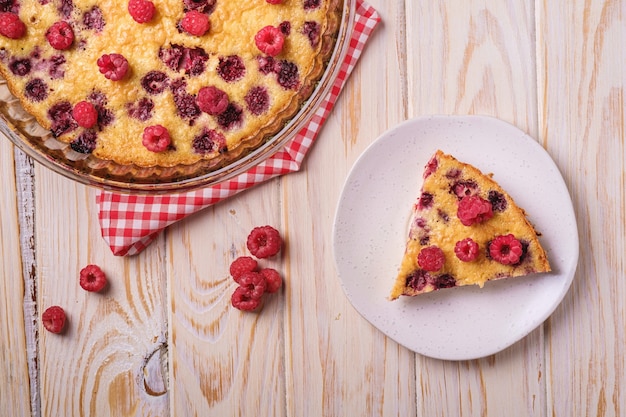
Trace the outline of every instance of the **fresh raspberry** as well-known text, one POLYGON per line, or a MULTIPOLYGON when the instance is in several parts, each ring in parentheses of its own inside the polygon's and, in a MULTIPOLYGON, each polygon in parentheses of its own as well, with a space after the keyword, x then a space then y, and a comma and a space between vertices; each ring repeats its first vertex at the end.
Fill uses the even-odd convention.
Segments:
POLYGON ((24 36, 26 31, 26 27, 17 14, 8 12, 2 12, 0 15, 0 34, 8 38, 13 39, 19 39, 24 36))
POLYGON ((86 128, 90 128, 94 126, 97 122, 98 114, 96 109, 94 105, 87 101, 79 101, 74 107, 72 113, 73 118, 75 119, 79 126, 86 128))
POLYGON ((256 260, 251 257, 247 256, 241 256, 234 260, 231 264, 229 270, 230 274, 237 283, 241 284, 239 279, 244 273, 249 272, 253 272, 257 270, 258 264, 256 260))
POLYGON ((418 255, 418 265, 424 270, 432 272, 440 270, 444 266, 445 260, 445 256, 443 252, 439 247, 435 246, 430 246, 422 249, 418 255))
POLYGON ((211 26, 208 15, 195 10, 189 10, 184 16, 181 22, 181 27, 188 33, 194 36, 202 36, 209 31, 211 26))
POLYGON ((142 139, 142 143, 149 151, 157 153, 162 152, 168 149, 171 143, 170 135, 167 129, 161 125, 153 125, 145 128, 143 134, 142 139))
POLYGON ((261 303, 261 299, 253 298, 249 289, 245 287, 238 287, 233 293, 231 297, 231 304, 236 308, 243 311, 252 311, 259 307, 261 303))
POLYGON ((229 103, 229 98, 227 93, 216 87, 212 86, 202 87, 198 92, 196 100, 200 110, 211 115, 219 115, 225 111, 229 103))
POLYGON ((49 27, 45 34, 45 36, 49 43, 54 49, 61 50, 65 50, 69 48, 72 44, 74 40, 74 33, 72 28, 67 22, 63 21, 58 21, 49 27))
POLYGON ((42 315, 42 323, 45 329, 53 333, 61 333, 65 326, 66 319, 66 315, 63 309, 59 306, 51 306, 44 311, 42 315))
POLYGON ((283 281, 279 273, 275 269, 271 268, 263 268, 259 272, 263 277, 266 282, 267 287, 266 288, 266 293, 274 293, 278 291, 282 285, 283 281))
POLYGON ((474 240, 470 238, 466 238, 457 242, 455 245, 454 251, 456 255, 460 260, 464 262, 468 262, 472 261, 478 257, 479 251, 479 246, 474 240))
POLYGON ((247 247, 252 255, 258 258, 267 258, 275 255, 280 251, 282 244, 282 239, 278 231, 271 226, 267 225, 266 226, 256 227, 251 231, 247 239, 247 247))
POLYGON ((276 56, 281 52, 284 44, 284 36, 280 29, 270 25, 262 28, 254 37, 255 43, 258 49, 262 52, 270 56, 276 56))
POLYGON ((266 0, 267 3, 272 4, 278 4, 282 3, 282 0, 266 0))
POLYGON ((152 1, 146 0, 130 0, 128 4, 128 10, 133 19, 138 23, 145 23, 151 21, 155 13, 155 7, 152 1))
POLYGON ((97 292, 102 290, 107 284, 107 279, 105 274, 100 267, 96 265, 90 264, 83 268, 80 272, 80 280, 79 278, 80 286, 85 290, 91 292, 97 292))
POLYGON ((248 110, 254 115, 258 116, 264 113, 269 109, 270 101, 270 97, 268 92, 266 88, 262 86, 256 86, 251 88, 244 98, 247 105, 248 110))
POLYGON ((489 245, 489 253, 491 258, 502 264, 509 265, 515 264, 519 262, 523 253, 523 248, 521 242, 512 234, 498 236, 493 239, 489 245))
POLYGON ((115 81, 121 80, 126 74, 129 68, 128 62, 124 56, 116 53, 110 54, 104 54, 97 60, 97 64, 101 73, 108 79, 115 81))
POLYGON ((264 278, 260 273, 253 271, 245 272, 238 277, 238 282, 241 287, 247 288, 250 292, 250 297, 256 299, 260 299, 266 291, 267 284, 264 278))
POLYGON ((493 217, 493 212, 492 205, 489 201, 485 200, 478 196, 472 195, 463 197, 458 204, 457 216, 463 225, 470 226, 476 223, 481 223, 488 220, 493 217))

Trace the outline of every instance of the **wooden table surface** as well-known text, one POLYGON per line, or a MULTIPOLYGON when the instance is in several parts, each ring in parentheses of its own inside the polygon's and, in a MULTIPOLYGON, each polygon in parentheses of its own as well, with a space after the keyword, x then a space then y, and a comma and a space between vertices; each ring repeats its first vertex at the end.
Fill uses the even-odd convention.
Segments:
POLYGON ((139 256, 115 257, 101 238, 95 202, 96 190, 73 182, 29 160, 2 137, 0 141, 1 189, 0 218, 0 408, 5 416, 621 416, 626 415, 626 180, 625 122, 626 0, 523 0, 370 0, 382 18, 301 171, 267 182, 171 226, 139 256), (525 338, 500 353, 478 360, 455 362, 427 358, 403 348, 368 323, 353 308, 342 291, 332 253, 332 224, 341 187, 356 158, 382 133, 409 118, 431 114, 484 114, 504 119, 536 138, 556 162, 570 191, 579 227, 580 256, 572 287, 552 316, 525 338), (287 241, 282 256, 270 262, 286 277, 285 289, 268 300, 260 314, 244 314, 230 307, 229 296, 235 286, 228 276, 228 264, 246 251, 244 240, 252 227, 271 223, 282 231, 287 241), (90 262, 103 266, 112 284, 105 294, 86 293, 77 284, 77 272, 90 262), (40 325, 40 313, 53 303, 64 307, 70 318, 64 335, 48 334, 40 325))

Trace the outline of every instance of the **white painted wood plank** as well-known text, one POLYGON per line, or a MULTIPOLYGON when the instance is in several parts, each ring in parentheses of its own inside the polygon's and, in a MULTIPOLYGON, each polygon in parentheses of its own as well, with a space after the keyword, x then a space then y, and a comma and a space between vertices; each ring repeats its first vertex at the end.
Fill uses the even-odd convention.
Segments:
POLYGON ((158 366, 153 353, 166 343, 167 331, 165 297, 165 255, 162 241, 156 241, 144 254, 131 258, 119 258, 114 256, 101 238, 95 204, 95 190, 72 182, 38 165, 36 171, 36 229, 37 267, 39 283, 39 312, 51 305, 59 305, 65 309, 68 316, 66 331, 59 336, 40 329, 41 416, 115 415, 120 416, 168 416, 169 404, 166 388, 166 375, 158 366), (91 263, 101 266, 109 278, 110 287, 104 293, 88 293, 79 286, 79 270, 91 263))
POLYGON ((230 263, 239 256, 249 255, 246 245, 247 234, 256 226, 271 225, 283 233, 287 243, 278 257, 258 261, 260 266, 276 268, 282 275, 285 271, 284 260, 291 251, 291 234, 283 228, 280 212, 279 180, 272 180, 205 210, 175 225, 168 230, 168 248, 170 307, 170 355, 172 414, 178 416, 281 416, 285 414, 284 357, 285 342, 283 336, 284 292, 268 295, 260 312, 243 312, 231 307, 230 297, 237 285, 229 274, 230 263))
POLYGON ((13 159, 14 149, 9 140, 2 136, 0 140, 0 176, 2 180, 2 196, 0 200, 0 404, 5 415, 28 416, 37 411, 31 407, 31 390, 28 354, 29 346, 26 334, 24 305, 26 290, 26 282, 34 277, 23 274, 23 266, 29 262, 23 258, 23 253, 28 255, 28 250, 22 252, 20 245, 21 241, 19 211, 18 173, 13 159))
POLYGON ((626 249, 626 151, 624 125, 626 118, 624 90, 626 85, 626 52, 626 3, 622 1, 585 2, 581 1, 545 1, 537 8, 539 87, 542 99, 539 103, 540 128, 543 140, 563 173, 571 193, 578 222, 581 249, 577 272, 570 292, 563 303, 549 321, 547 344, 548 413, 552 415, 590 415, 618 416, 626 414, 626 376, 624 347, 626 342, 626 265, 623 260, 626 249))

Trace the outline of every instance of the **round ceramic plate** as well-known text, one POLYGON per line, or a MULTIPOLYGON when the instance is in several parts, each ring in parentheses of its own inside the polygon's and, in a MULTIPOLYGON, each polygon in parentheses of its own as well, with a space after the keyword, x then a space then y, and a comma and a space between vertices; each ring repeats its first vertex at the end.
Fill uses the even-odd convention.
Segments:
POLYGON ((450 360, 470 360, 494 354, 514 344, 542 323, 556 309, 571 285, 578 261, 578 232, 571 199, 560 172, 546 151, 532 138, 512 125, 494 118, 477 116, 433 116, 410 120, 385 133, 367 148, 354 165, 347 179, 338 203, 333 232, 334 254, 342 286, 349 300, 362 316, 395 341, 416 352, 431 357, 450 360), (493 177, 527 213, 530 221, 541 234, 540 240, 547 253, 553 272, 488 282, 482 289, 477 286, 457 287, 413 297, 403 297, 394 301, 387 300, 404 252, 411 209, 419 194, 424 166, 437 149, 475 166, 485 173, 493 173, 493 177))

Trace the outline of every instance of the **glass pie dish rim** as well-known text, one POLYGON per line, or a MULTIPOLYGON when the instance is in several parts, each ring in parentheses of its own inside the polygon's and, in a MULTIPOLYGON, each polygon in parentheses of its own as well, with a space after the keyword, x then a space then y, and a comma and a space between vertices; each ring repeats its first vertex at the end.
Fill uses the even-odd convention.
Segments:
POLYGON ((313 88, 313 92, 304 100, 295 114, 278 132, 249 152, 245 149, 240 151, 248 154, 222 167, 207 170, 204 163, 170 167, 142 167, 135 165, 124 165, 104 160, 88 155, 72 160, 67 157, 69 145, 51 137, 48 131, 39 126, 33 117, 24 111, 19 102, 6 88, 6 81, 0 77, 0 85, 4 91, 0 95, 0 131, 18 148, 28 156, 42 165, 58 174, 82 184, 113 192, 140 194, 156 194, 186 192, 205 187, 211 187, 231 180, 270 158, 287 145, 310 121, 321 104, 327 97, 342 67, 350 45, 350 36, 356 11, 355 0, 341 0, 342 4, 339 27, 331 56, 320 79, 313 88), (161 172, 172 171, 172 176, 155 176, 150 174, 156 171, 161 172), (190 174, 182 176, 175 174, 181 170, 189 170, 190 174), (195 165, 199 167, 197 175, 192 172, 195 165), (43 139, 43 135, 48 135, 47 139, 43 139))

